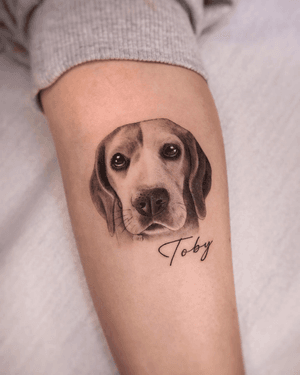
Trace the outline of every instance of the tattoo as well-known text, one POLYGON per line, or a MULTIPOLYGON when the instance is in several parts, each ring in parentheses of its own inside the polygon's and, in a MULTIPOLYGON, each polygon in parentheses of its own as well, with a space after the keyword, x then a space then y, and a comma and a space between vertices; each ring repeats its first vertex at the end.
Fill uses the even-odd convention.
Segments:
POLYGON ((170 266, 172 266, 176 254, 180 254, 182 258, 183 257, 185 256, 189 253, 198 253, 198 251, 202 248, 204 248, 204 252, 202 254, 200 258, 200 261, 204 261, 206 258, 213 240, 203 243, 205 244, 199 245, 198 242, 200 240, 200 236, 198 236, 195 242, 193 247, 189 250, 185 248, 182 249, 180 246, 182 242, 187 240, 193 238, 193 236, 189 236, 191 237, 181 238, 173 241, 167 242, 162 245, 158 248, 158 252, 163 256, 169 258, 171 258, 170 262, 170 266), (171 255, 166 255, 169 253, 171 255))
POLYGON ((111 236, 116 235, 118 239, 147 240, 164 238, 171 236, 183 237, 187 233, 198 230, 199 224, 199 219, 204 219, 206 215, 206 209, 205 200, 211 188, 211 166, 205 154, 193 135, 182 127, 167 119, 154 119, 122 126, 116 129, 100 142, 96 152, 95 164, 90 183, 90 193, 95 206, 101 216, 105 218, 111 236))

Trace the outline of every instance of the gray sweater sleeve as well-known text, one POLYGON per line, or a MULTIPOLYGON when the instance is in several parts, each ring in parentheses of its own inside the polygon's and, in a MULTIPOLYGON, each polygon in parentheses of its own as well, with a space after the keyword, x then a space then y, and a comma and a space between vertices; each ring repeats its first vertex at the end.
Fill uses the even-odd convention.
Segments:
POLYGON ((118 59, 157 62, 181 66, 195 71, 206 78, 206 74, 201 61, 201 53, 199 45, 199 37, 229 11, 233 2, 228 0, 46 0, 4 0, 0 7, 4 17, 4 23, 14 35, 16 42, 24 46, 23 56, 20 52, 18 58, 23 57, 23 63, 27 61, 26 51, 29 51, 30 63, 33 85, 33 96, 37 95, 40 90, 51 85, 67 70, 79 64, 89 61, 118 59))

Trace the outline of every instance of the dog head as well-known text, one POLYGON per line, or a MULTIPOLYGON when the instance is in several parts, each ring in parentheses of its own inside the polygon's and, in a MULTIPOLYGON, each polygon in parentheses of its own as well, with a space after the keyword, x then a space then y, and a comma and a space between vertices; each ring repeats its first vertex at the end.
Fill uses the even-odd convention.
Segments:
POLYGON ((188 225, 205 217, 206 213, 205 199, 211 189, 211 168, 208 160, 200 146, 191 133, 168 119, 155 119, 127 125, 118 128, 106 137, 99 145, 96 152, 95 165, 90 183, 90 190, 92 199, 99 213, 106 219, 109 231, 112 236, 118 227, 121 227, 132 235, 140 235, 151 237, 169 232, 175 232, 188 225))

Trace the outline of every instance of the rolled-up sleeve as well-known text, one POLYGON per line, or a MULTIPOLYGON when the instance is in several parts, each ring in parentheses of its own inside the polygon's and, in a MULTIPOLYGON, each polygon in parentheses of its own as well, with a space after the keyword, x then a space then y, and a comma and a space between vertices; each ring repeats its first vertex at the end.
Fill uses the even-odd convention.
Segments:
MULTIPOLYGON (((199 38, 206 29, 230 11, 233 4, 229 1, 177 0, 46 0, 25 0, 13 1, 3 0, 1 7, 3 11, 6 27, 15 34, 15 40, 21 40, 25 51, 29 51, 29 64, 31 69, 34 97, 43 89, 51 85, 65 72, 76 65, 95 60, 132 60, 165 63, 184 67, 192 70, 207 78, 201 59, 201 49, 199 43, 199 38)), ((26 52, 22 51, 25 62, 27 57, 26 52)))

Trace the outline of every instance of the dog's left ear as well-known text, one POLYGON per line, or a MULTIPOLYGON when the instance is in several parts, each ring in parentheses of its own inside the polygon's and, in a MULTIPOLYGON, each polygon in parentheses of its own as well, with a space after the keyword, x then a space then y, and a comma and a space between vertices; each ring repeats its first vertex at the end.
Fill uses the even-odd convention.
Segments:
POLYGON ((189 147, 191 166, 191 170, 189 180, 189 186, 190 192, 192 196, 197 214, 200 219, 203 219, 206 215, 206 209, 205 200, 211 188, 211 168, 210 163, 208 159, 204 153, 202 149, 194 137, 189 143, 189 147))
POLYGON ((116 197, 114 192, 109 183, 106 175, 105 156, 105 147, 102 142, 98 147, 96 153, 95 164, 94 168, 90 182, 90 191, 93 203, 98 211, 102 217, 106 219, 107 223, 108 230, 111 236, 113 236, 115 231, 114 218, 114 206, 116 203, 116 197))

